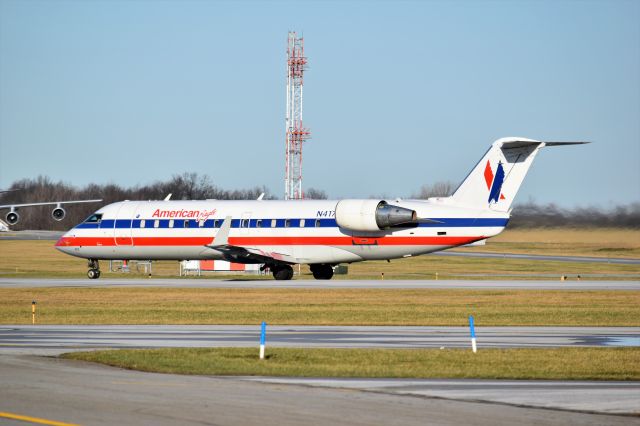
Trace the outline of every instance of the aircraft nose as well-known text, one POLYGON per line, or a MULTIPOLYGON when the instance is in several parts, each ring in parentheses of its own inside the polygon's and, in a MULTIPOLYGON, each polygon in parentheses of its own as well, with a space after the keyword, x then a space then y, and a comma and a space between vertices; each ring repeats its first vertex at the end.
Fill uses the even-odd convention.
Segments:
POLYGON ((63 235, 63 236, 59 238, 55 245, 55 248, 62 252, 69 254, 72 250, 74 236, 68 232, 63 235))

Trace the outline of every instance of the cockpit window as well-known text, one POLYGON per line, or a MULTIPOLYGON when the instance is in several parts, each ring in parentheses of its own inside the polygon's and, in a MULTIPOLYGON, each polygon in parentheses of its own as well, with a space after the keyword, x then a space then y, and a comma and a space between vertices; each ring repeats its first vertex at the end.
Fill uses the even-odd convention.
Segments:
POLYGON ((103 214, 94 214, 90 216, 85 220, 85 223, 98 223, 101 221, 102 215, 103 214))

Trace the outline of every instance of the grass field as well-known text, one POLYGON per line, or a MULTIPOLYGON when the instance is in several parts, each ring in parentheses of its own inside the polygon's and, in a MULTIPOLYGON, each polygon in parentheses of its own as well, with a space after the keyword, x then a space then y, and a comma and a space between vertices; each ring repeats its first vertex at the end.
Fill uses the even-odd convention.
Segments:
POLYGON ((561 228, 545 228, 537 229, 509 229, 488 241, 486 245, 455 250, 481 252, 520 253, 551 255, 567 255, 615 258, 640 258, 640 229, 587 228, 583 229, 561 228))
POLYGON ((258 360, 258 348, 173 348, 169 349, 81 352, 65 354, 64 358, 97 362, 124 368, 163 373, 213 375, 252 375, 265 376, 422 378, 597 380, 640 380, 640 348, 570 348, 548 349, 481 349, 474 355, 470 350, 454 350, 328 349, 267 348, 265 360, 258 360))
MULTIPOLYGON (((575 276, 604 275, 616 275, 616 279, 637 279, 640 274, 640 265, 619 265, 604 263, 580 263, 499 259, 456 258, 432 255, 395 260, 390 263, 384 261, 369 261, 349 265, 349 274, 344 276, 337 275, 334 279, 379 279, 384 272, 386 278, 399 279, 434 279, 437 273, 440 279, 467 277, 476 274, 487 274, 487 278, 498 278, 506 276, 517 276, 524 279, 543 277, 556 280, 562 275, 575 276)), ((640 257, 640 230, 600 229, 575 230, 570 229, 542 229, 538 230, 508 230, 491 240, 484 246, 466 248, 457 250, 475 252, 500 252, 577 255, 619 258, 624 257, 640 257)), ((54 250, 53 241, 25 241, 5 240, 0 242, 0 277, 85 277, 87 269, 85 260, 69 256, 54 250)), ((153 271, 154 277, 174 277, 178 275, 178 262, 173 261, 154 262, 153 271)), ((103 277, 141 277, 137 274, 108 273, 108 262, 102 262, 103 277)), ((302 268, 302 278, 311 278, 308 266, 302 268)), ((251 275, 252 279, 267 278, 271 277, 251 275)), ((217 274, 213 274, 206 277, 226 278, 217 274)))
POLYGON ((555 326, 640 326, 640 291, 485 290, 327 289, 214 289, 181 288, 48 288, 0 289, 0 324, 31 324, 31 300, 37 300, 37 324, 258 324, 263 321, 273 324, 324 325, 426 325, 465 326, 469 315, 474 314, 478 326, 555 326))

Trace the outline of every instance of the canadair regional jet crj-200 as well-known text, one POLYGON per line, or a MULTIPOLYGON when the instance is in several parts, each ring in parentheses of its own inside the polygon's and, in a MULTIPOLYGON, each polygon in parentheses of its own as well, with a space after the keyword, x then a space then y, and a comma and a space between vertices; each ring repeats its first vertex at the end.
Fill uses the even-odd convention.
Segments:
POLYGON ((497 140, 451 196, 421 200, 344 199, 337 201, 324 200, 254 201, 124 201, 105 206, 60 238, 55 247, 65 253, 89 260, 88 278, 98 278, 100 274, 98 261, 102 259, 175 260, 222 259, 239 263, 265 264, 279 281, 293 278, 292 264, 309 264, 315 279, 331 279, 335 264, 399 258, 420 255, 476 242, 499 234, 507 225, 513 200, 537 153, 542 147, 586 143, 582 142, 544 142, 521 138, 505 138, 497 140))

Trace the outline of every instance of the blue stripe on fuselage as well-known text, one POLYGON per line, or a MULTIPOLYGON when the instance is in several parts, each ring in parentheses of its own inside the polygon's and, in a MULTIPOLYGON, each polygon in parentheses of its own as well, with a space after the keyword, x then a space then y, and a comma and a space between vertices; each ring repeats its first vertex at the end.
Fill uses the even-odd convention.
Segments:
MULTIPOLYGON (((289 228, 300 228, 301 223, 304 219, 304 228, 334 228, 338 227, 335 219, 319 219, 281 218, 275 219, 270 218, 266 219, 244 219, 249 221, 242 224, 243 219, 232 219, 230 228, 254 228, 258 229, 289 228), (275 226, 271 226, 272 219, 276 221, 275 226), (258 221, 261 221, 262 226, 258 227, 258 221)), ((505 227, 509 220, 505 218, 429 218, 440 223, 420 223, 416 227, 425 228, 462 227, 505 227)), ((106 229, 141 228, 141 219, 122 219, 114 220, 106 219, 98 223, 81 223, 74 228, 79 229, 106 229)), ((192 228, 196 229, 203 228, 220 228, 224 219, 207 219, 202 227, 198 227, 198 221, 185 219, 173 219, 173 229, 192 228), (185 222, 189 223, 185 227, 185 222)), ((158 219, 158 226, 154 226, 155 219, 146 219, 144 229, 163 229, 170 228, 168 219, 158 219)))

